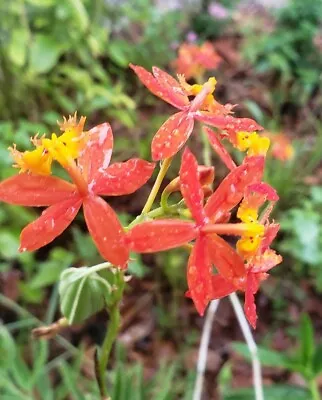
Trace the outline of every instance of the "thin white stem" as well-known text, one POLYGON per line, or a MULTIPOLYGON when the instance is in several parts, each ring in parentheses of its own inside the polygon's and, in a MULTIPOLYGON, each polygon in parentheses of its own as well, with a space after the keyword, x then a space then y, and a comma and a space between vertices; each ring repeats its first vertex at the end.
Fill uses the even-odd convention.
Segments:
POLYGON ((249 349, 251 356, 252 361, 253 377, 253 384, 255 391, 255 400, 264 400, 263 387, 262 381, 261 366, 258 355, 257 347, 248 323, 245 316, 243 309, 239 300, 236 293, 232 293, 229 297, 239 323, 247 345, 249 349))
POLYGON ((202 334, 199 351, 197 366, 197 374, 196 381, 194 389, 193 400, 200 400, 202 395, 203 384, 206 367, 208 351, 209 344, 212 327, 215 314, 219 305, 219 300, 213 300, 210 304, 209 308, 208 308, 203 328, 202 334))

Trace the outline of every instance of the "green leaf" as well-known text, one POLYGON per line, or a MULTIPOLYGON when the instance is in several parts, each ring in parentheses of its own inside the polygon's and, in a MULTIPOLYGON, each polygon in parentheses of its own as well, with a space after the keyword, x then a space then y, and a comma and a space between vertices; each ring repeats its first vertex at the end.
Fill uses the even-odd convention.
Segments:
POLYGON ((322 371, 322 343, 320 343, 316 348, 313 358, 312 365, 313 372, 315 376, 319 375, 322 371))
POLYGON ((15 235, 8 231, 0 231, 0 256, 6 260, 11 260, 15 259, 18 255, 19 254, 18 250, 19 246, 19 239, 15 235))
POLYGON ((32 5, 39 7, 43 7, 44 8, 48 7, 53 6, 56 0, 25 0, 32 5))
POLYGON ((123 40, 115 40, 110 42, 108 49, 108 53, 111 58, 118 66, 126 68, 129 64, 131 58, 129 52, 130 54, 130 47, 129 43, 123 40))
POLYGON ((89 267, 82 267, 80 268, 70 268, 64 271, 61 275, 59 287, 60 303, 62 313, 68 320, 70 324, 82 322, 90 316, 101 310, 105 304, 105 296, 111 293, 111 288, 108 282, 107 282, 89 267))
POLYGON ((311 318, 306 314, 302 314, 301 318, 300 327, 300 356, 302 364, 307 367, 311 366, 312 361, 314 353, 314 333, 311 318))
POLYGON ((33 37, 31 46, 30 53, 29 67, 31 71, 38 74, 45 73, 49 71, 56 65, 59 58, 63 51, 63 44, 55 40, 53 36, 41 34, 37 34, 33 37))
MULTIPOLYGON (((307 400, 311 398, 309 392, 303 389, 291 386, 285 385, 273 385, 275 386, 264 387, 264 394, 265 400, 283 400, 287 399, 298 400, 307 400)), ((224 400, 249 400, 254 398, 254 388, 246 388, 244 389, 239 389, 230 391, 224 395, 224 400)))
MULTIPOLYGON (((287 369, 291 368, 290 367, 290 359, 285 355, 276 351, 268 349, 262 347, 258 347, 258 355, 262 364, 262 365, 266 366, 279 367, 287 369)), ((247 345, 240 342, 236 342, 232 344, 232 348, 237 352, 243 356, 249 361, 251 361, 251 356, 247 345)))
POLYGON ((8 50, 8 55, 13 64, 17 65, 17 66, 21 67, 25 64, 28 46, 29 35, 27 30, 20 28, 16 28, 12 33, 11 39, 10 39, 7 50, 8 50))
POLYGON ((14 340, 11 335, 10 333, 4 325, 0 325, 0 365, 1 371, 3 371, 11 366, 13 360, 14 360, 16 353, 16 349, 14 340))

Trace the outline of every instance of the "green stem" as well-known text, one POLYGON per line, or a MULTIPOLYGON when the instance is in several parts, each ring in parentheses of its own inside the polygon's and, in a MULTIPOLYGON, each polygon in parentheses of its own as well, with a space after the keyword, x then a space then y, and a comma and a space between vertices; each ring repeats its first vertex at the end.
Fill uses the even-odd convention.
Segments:
POLYGON ((166 158, 162 163, 157 177, 153 187, 148 198, 144 207, 141 214, 147 214, 151 209, 155 199, 158 193, 163 180, 171 164, 172 160, 172 158, 166 158))
POLYGON ((318 382, 314 379, 313 379, 309 381, 309 386, 310 392, 312 396, 312 400, 321 400, 319 389, 317 383, 318 382))
POLYGON ((98 378, 102 399, 107 399, 109 398, 107 390, 105 378, 105 374, 111 351, 114 343, 117 336, 120 325, 120 320, 119 303, 115 303, 109 310, 109 315, 110 317, 107 329, 105 338, 100 351, 98 363, 98 372, 99 374, 98 378))
POLYGON ((203 157, 204 163, 206 166, 210 166, 212 165, 211 156, 211 147, 206 133, 203 129, 201 132, 201 133, 203 144, 203 157))

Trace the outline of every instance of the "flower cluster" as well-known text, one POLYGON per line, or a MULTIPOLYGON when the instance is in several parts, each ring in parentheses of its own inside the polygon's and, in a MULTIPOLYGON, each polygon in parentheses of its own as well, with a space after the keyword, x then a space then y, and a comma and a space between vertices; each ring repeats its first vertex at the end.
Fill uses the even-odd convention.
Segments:
POLYGON ((211 300, 223 297, 235 291, 245 292, 245 311, 250 324, 255 327, 257 318, 254 297, 262 280, 267 278, 269 270, 281 262, 281 258, 270 246, 280 226, 270 219, 271 210, 278 197, 274 189, 262 181, 266 155, 270 139, 258 133, 262 128, 252 119, 234 117, 232 112, 233 106, 229 104, 221 105, 214 97, 216 78, 211 78, 202 85, 189 85, 182 75, 177 80, 158 68, 153 68, 153 74, 138 66, 130 65, 145 86, 154 94, 179 110, 164 123, 155 135, 151 148, 153 161, 161 161, 160 173, 152 190, 152 204, 171 159, 184 146, 192 132, 196 121, 215 127, 216 132, 205 125, 204 129, 210 144, 230 171, 213 192, 214 168, 198 165, 197 159, 187 147, 183 151, 179 175, 167 186, 162 195, 160 211, 145 207, 142 213, 127 228, 122 226, 115 212, 101 196, 118 196, 133 193, 148 181, 154 170, 155 164, 139 159, 131 159, 125 162, 110 164, 113 146, 113 137, 110 125, 106 123, 96 126, 88 131, 84 130, 85 118, 77 119, 76 114, 59 125, 62 133, 32 138, 33 150, 21 152, 14 147, 11 151, 19 174, 0 182, 0 200, 14 204, 36 207, 47 207, 40 217, 25 227, 21 234, 21 251, 37 249, 51 242, 67 228, 82 206, 88 229, 102 257, 119 268, 126 268, 130 252, 151 253, 183 246, 190 251, 187 269, 188 296, 192 299, 201 316, 211 300), (244 160, 239 166, 235 163, 224 146, 224 140, 228 140, 236 149, 245 152, 244 160), (60 164, 69 174, 71 182, 51 175, 53 162, 60 164), (168 205, 167 200, 173 191, 180 191, 183 199, 175 205, 168 205), (236 210, 237 221, 231 217, 236 210), (237 241, 233 247, 235 237, 237 241))
POLYGON ((183 74, 188 81, 191 77, 197 80, 203 75, 205 71, 212 70, 217 68, 221 61, 221 57, 218 55, 213 46, 210 42, 204 42, 201 46, 191 43, 184 43, 179 47, 177 59, 173 62, 173 66, 178 74, 183 74))

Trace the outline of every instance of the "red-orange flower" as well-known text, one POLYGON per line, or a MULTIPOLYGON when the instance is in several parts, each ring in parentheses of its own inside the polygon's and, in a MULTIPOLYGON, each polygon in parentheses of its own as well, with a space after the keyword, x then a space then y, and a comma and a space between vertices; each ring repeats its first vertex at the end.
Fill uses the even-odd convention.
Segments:
POLYGON ((197 239, 190 254, 187 271, 187 277, 189 292, 199 313, 203 315, 206 306, 213 297, 212 273, 212 266, 216 267, 217 271, 236 288, 242 287, 246 272, 243 261, 230 245, 218 235, 222 234, 235 235, 241 235, 250 229, 255 231, 263 229, 258 226, 250 226, 246 224, 229 224, 225 223, 229 217, 229 211, 240 202, 247 186, 258 181, 258 174, 262 175, 262 158, 252 158, 251 162, 243 164, 231 171, 208 200, 204 208, 204 195, 199 178, 197 161, 189 149, 185 149, 180 170, 180 182, 182 195, 194 221, 193 222, 176 219, 158 220, 147 222, 134 226, 128 233, 128 241, 131 249, 136 252, 145 253, 160 251, 180 246, 194 239, 197 239))
MULTIPOLYGON (((268 276, 267 272, 282 261, 282 257, 269 247, 279 231, 279 224, 267 222, 272 208, 272 206, 267 209, 260 221, 265 226, 264 235, 260 238, 260 242, 255 253, 249 254, 245 251, 241 251, 240 258, 244 260, 245 264, 245 278, 240 280, 241 285, 237 289, 245 291, 245 314, 250 324, 255 328, 257 319, 256 306, 254 297, 258 290, 261 281, 265 280, 268 276)), ((278 198, 276 191, 268 185, 264 183, 257 183, 247 187, 244 199, 239 209, 242 218, 254 218, 254 213, 263 205, 265 201, 275 202, 278 198)), ((213 299, 222 298, 235 291, 236 287, 232 282, 219 275, 212 276, 213 299)), ((244 242, 243 250, 252 247, 252 237, 239 240, 244 242)))
POLYGON ((153 75, 142 67, 130 64, 131 67, 145 86, 155 95, 175 107, 182 111, 171 116, 160 128, 154 136, 151 147, 152 153, 152 158, 157 161, 170 157, 177 153, 184 145, 190 136, 194 126, 194 121, 197 120, 232 134, 240 131, 249 132, 263 129, 254 120, 247 118, 235 118, 230 115, 232 108, 231 104, 222 105, 216 101, 213 95, 216 83, 215 78, 211 78, 203 85, 190 85, 186 83, 183 77, 179 77, 179 81, 157 67, 153 67, 153 75), (188 97, 194 97, 192 101, 188 97))
POLYGON ((216 69, 221 61, 222 60, 215 50, 213 44, 207 41, 200 46, 190 43, 183 43, 179 48, 178 54, 178 58, 174 61, 173 65, 175 69, 178 74, 183 74, 188 81, 191 78, 198 78, 202 77, 206 70, 211 70, 216 69))
POLYGON ((58 138, 54 133, 50 139, 44 138, 34 140, 36 149, 30 152, 21 153, 14 149, 14 157, 19 167, 23 168, 24 172, 0 182, 0 200, 14 204, 37 207, 48 206, 39 218, 25 227, 21 233, 20 251, 35 250, 51 242, 67 228, 83 205, 85 219, 90 233, 103 258, 118 266, 125 267, 129 256, 129 249, 124 240, 125 232, 114 211, 99 195, 115 196, 129 194, 135 191, 149 179, 155 166, 141 159, 131 159, 126 162, 116 163, 109 166, 113 145, 113 137, 110 125, 106 123, 97 126, 86 132, 78 132, 71 121, 70 126, 63 127, 64 133, 58 138), (49 175, 52 160, 58 161, 66 170, 72 178, 73 183, 49 175))

